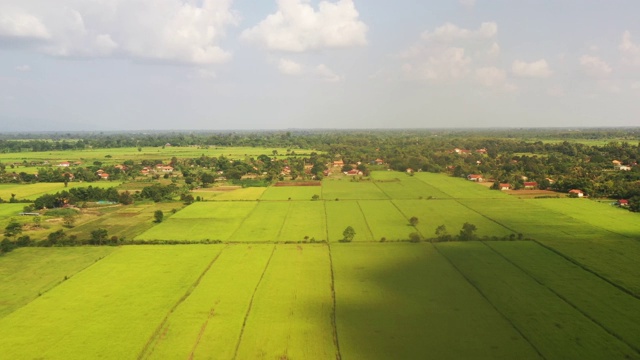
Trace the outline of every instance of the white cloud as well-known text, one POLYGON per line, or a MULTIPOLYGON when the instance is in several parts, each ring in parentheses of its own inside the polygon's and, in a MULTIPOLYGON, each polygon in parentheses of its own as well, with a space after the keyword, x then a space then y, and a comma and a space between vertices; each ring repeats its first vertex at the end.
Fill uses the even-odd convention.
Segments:
POLYGON ((623 62, 632 65, 640 65, 640 46, 632 41, 631 34, 629 31, 624 31, 619 48, 623 58, 623 62))
POLYGON ((188 73, 188 78, 193 79, 197 79, 212 80, 217 78, 217 76, 216 72, 210 69, 204 68, 199 68, 189 74, 188 73))
POLYGON ((290 75, 294 76, 301 75, 303 72, 303 68, 300 64, 288 59, 282 59, 281 58, 278 64, 278 68, 280 72, 286 75, 290 75))
POLYGON ((503 70, 496 67, 485 67, 476 69, 475 73, 475 77, 478 82, 482 85, 487 87, 508 90, 515 90, 515 86, 508 83, 507 78, 507 73, 503 70))
POLYGON ((583 70, 587 75, 600 78, 608 76, 612 71, 612 69, 606 62, 595 56, 583 55, 580 59, 580 64, 583 70))
POLYGON ((460 79, 466 76, 470 71, 471 58, 465 55, 465 50, 462 48, 450 47, 433 51, 427 59, 415 65, 405 64, 405 70, 422 78, 429 80, 453 80, 460 79))
POLYGON ((422 34, 422 38, 426 40, 442 42, 451 42, 461 40, 485 40, 490 39, 496 36, 498 28, 496 22, 483 22, 477 30, 471 30, 459 27, 451 23, 447 23, 437 28, 432 32, 427 31, 422 34))
POLYGON ((514 61, 512 65, 512 73, 516 76, 520 77, 537 78, 546 78, 550 77, 552 73, 546 60, 544 59, 543 59, 529 63, 518 60, 514 61))
POLYGON ((463 6, 468 9, 472 9, 475 5, 476 4, 476 0, 459 0, 459 3, 463 6))
POLYGON ((635 82, 630 85, 632 86, 630 86, 632 90, 640 90, 640 80, 639 82, 635 82))
POLYGON ((340 0, 336 2, 320 1, 317 12, 312 6, 309 0, 277 0, 278 8, 277 12, 268 16, 257 25, 242 32, 241 38, 261 45, 270 50, 274 50, 290 52, 300 52, 328 48, 340 48, 367 45, 366 35, 368 28, 359 18, 359 14, 352 0, 340 0))
POLYGON ((0 6, 0 37, 24 39, 29 39, 44 40, 49 38, 50 36, 49 32, 43 23, 35 16, 20 10, 8 8, 0 6))
POLYGON ((487 52, 487 55, 490 57, 498 57, 500 54, 501 50, 499 45, 495 42, 491 45, 491 46, 487 52))
POLYGON ((15 70, 21 72, 27 72, 31 70, 31 67, 29 65, 23 64, 25 65, 20 65, 15 67, 15 70))
MULTIPOLYGON (((226 28, 237 23, 238 17, 231 8, 232 0, 211 0, 193 1, 171 0, 105 0, 87 1, 61 0, 40 5, 30 12, 26 7, 30 3, 17 0, 5 0, 13 3, 14 8, 21 8, 22 17, 9 15, 10 22, 6 20, 7 15, 0 15, 0 36, 4 35, 19 39, 20 34, 46 40, 38 45, 24 45, 50 55, 65 57, 90 57, 121 56, 139 59, 188 64, 207 64, 220 63, 230 59, 231 54, 221 48, 218 44, 224 36, 226 28), (13 30, 9 33, 7 24, 30 23, 31 32, 13 30)), ((1 5, 0 14, 4 13, 1 5)))
POLYGON ((333 72, 330 68, 323 64, 319 64, 315 69, 316 74, 321 80, 329 82, 338 82, 342 80, 342 78, 333 72))
POLYGON ((566 92, 562 86, 557 85, 548 89, 547 92, 548 95, 554 97, 564 97, 566 94, 566 92))

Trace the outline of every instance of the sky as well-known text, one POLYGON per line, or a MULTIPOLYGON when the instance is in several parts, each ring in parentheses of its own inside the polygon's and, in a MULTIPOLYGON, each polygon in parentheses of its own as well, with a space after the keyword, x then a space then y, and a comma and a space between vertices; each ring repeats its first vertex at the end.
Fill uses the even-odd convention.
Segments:
POLYGON ((640 126, 640 2, 636 0, 325 0, 1 0, 0 5, 0 131, 235 130, 404 128, 569 127, 640 126))

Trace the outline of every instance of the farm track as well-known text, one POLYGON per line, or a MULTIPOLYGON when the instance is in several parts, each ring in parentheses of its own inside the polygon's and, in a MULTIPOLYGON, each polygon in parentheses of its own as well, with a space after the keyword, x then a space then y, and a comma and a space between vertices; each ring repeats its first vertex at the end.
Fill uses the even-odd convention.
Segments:
POLYGON ((255 295, 262 281, 272 259, 276 249, 275 244, 264 268, 260 277, 255 287, 250 300, 249 305, 245 314, 242 325, 240 333, 237 340, 234 352, 233 359, 237 359, 238 353, 242 340, 246 326, 247 321, 251 311, 255 297, 255 295))
POLYGON ((507 323, 511 325, 514 330, 527 341, 527 342, 535 351, 542 359, 546 359, 541 352, 523 332, 520 328, 513 323, 511 319, 504 314, 472 280, 462 271, 454 264, 452 260, 445 255, 439 250, 437 246, 431 244, 434 248, 438 254, 439 254, 465 279, 487 302, 507 323))
POLYGON ((489 248, 496 254, 525 274, 534 281, 548 290, 588 319, 601 328, 607 333, 617 339, 624 343, 640 355, 640 348, 626 341, 623 337, 600 322, 576 305, 564 296, 537 278, 510 259, 495 249, 486 242, 482 241, 482 244, 489 248))
POLYGON ((206 267, 191 286, 187 290, 183 296, 171 307, 163 319, 138 355, 138 360, 149 357, 153 352, 155 345, 162 333, 170 317, 175 311, 193 292, 198 286, 201 281, 211 268, 223 252, 228 246, 228 245, 218 252, 218 253, 206 267))
POLYGON ((363 217, 365 223, 369 232, 371 235, 372 241, 374 241, 373 237, 374 235, 366 216, 365 216, 364 212, 360 203, 360 201, 357 201, 357 204, 360 211, 363 217))
POLYGON ((560 256, 566 260, 574 264, 584 270, 592 274, 606 282, 622 291, 627 294, 635 298, 640 300, 640 296, 632 291, 601 275, 597 272, 591 269, 587 266, 578 261, 571 257, 559 251, 554 248, 539 241, 534 239, 533 241, 539 245, 547 249, 560 256))
POLYGON ((327 243, 328 252, 329 256, 330 267, 331 285, 331 295, 333 303, 331 323, 332 323, 333 333, 333 337, 334 343, 336 347, 336 360, 341 360, 342 358, 340 350, 339 340, 337 328, 336 303, 335 282, 334 271, 333 260, 330 243, 327 243))

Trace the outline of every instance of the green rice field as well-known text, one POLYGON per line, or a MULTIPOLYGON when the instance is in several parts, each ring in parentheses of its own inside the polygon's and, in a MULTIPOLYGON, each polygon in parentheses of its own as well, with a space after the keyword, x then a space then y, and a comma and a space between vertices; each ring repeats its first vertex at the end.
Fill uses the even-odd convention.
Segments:
MULTIPOLYGON (((290 186, 214 191, 211 197, 187 206, 173 202, 88 209, 66 233, 81 236, 96 228, 107 228, 110 234, 136 241, 172 240, 186 243, 220 239, 224 244, 145 245, 90 247, 21 248, 0 257, 0 358, 20 359, 312 359, 640 359, 640 215, 586 199, 520 199, 465 180, 435 174, 374 172, 369 180, 325 179, 319 187, 290 186), (465 222, 476 225, 477 241, 435 242, 435 228, 444 224, 449 234, 456 236, 465 222), (352 243, 340 242, 348 225, 356 231, 352 243), (410 233, 418 232, 425 240, 416 244, 407 241, 410 233), (166 213, 163 223, 152 222, 156 209, 166 213), (420 220, 413 227, 409 222, 411 216, 420 220)), ((33 218, 16 216, 25 204, 0 204, 0 223, 14 217, 25 223, 33 218)), ((63 226, 46 218, 47 230, 24 230, 35 239, 63 226)))

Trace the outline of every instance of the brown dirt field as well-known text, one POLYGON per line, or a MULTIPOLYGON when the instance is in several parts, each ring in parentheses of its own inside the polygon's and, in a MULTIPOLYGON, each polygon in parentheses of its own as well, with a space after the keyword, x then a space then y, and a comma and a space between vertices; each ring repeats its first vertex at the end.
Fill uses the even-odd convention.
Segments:
POLYGON ((554 191, 546 190, 509 190, 504 192, 508 193, 507 194, 519 197, 526 198, 534 198, 540 196, 550 196, 554 197, 559 196, 561 197, 565 195, 554 191))
POLYGON ((278 187, 289 186, 321 186, 321 182, 319 181, 302 181, 298 182, 277 182, 274 186, 278 187))

